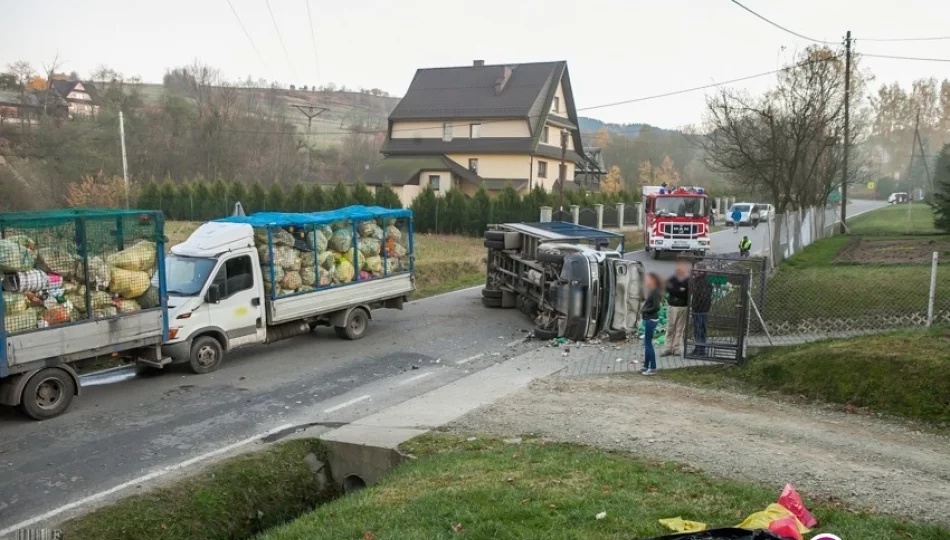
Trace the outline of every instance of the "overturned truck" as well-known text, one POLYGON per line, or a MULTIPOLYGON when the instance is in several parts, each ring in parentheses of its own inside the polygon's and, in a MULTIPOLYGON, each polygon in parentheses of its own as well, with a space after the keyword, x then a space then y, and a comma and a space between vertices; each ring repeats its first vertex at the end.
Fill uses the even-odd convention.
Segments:
POLYGON ((483 304, 490 308, 517 308, 535 321, 534 336, 540 339, 565 338, 581 342, 605 333, 612 340, 619 340, 637 332, 643 293, 644 270, 641 262, 623 259, 623 235, 565 222, 545 222, 541 223, 512 223, 493 225, 486 231, 484 245, 488 249, 486 286, 483 290, 483 304))

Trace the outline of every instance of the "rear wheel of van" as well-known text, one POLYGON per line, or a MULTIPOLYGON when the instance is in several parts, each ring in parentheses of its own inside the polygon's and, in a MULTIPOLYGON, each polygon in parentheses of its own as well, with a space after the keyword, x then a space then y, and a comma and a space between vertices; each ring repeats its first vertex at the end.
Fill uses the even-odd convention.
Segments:
POLYGON ((219 368, 223 360, 224 354, 223 348, 220 342, 215 338, 208 336, 202 336, 195 340, 192 345, 189 361, 189 367, 194 374, 204 374, 212 372, 219 368))
POLYGON ((338 326, 333 328, 338 337, 349 340, 356 340, 361 339, 365 335, 369 325, 369 317, 366 311, 360 308, 354 308, 348 315, 344 326, 338 326))
POLYGON ((45 420, 62 414, 69 406, 76 392, 75 382, 70 374, 62 369, 53 367, 42 369, 31 377, 23 389, 20 406, 23 413, 36 420, 45 420))

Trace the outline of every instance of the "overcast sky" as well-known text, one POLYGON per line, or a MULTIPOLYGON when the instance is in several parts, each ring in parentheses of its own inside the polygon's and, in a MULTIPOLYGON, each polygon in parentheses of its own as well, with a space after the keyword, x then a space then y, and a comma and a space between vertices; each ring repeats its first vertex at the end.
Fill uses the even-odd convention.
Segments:
MULTIPOLYGON (((256 53, 225 0, 43 0, 0 0, 0 68, 17 59, 29 60, 37 68, 59 53, 66 72, 75 70, 85 77, 100 64, 157 83, 166 69, 199 60, 218 67, 227 78, 261 77, 287 84, 345 84, 351 88, 381 88, 397 96, 404 94, 416 68, 470 64, 474 58, 497 64, 567 59, 578 108, 586 107, 712 83, 773 70, 809 43, 768 25, 727 0, 334 0, 310 0, 317 53, 315 58, 306 0, 269 0, 278 27, 271 21, 266 0, 230 0, 260 53, 256 53), (278 31, 289 54, 282 48, 278 31)), ((864 42, 860 39, 950 36, 950 1, 934 0, 742 0, 749 7, 786 27, 813 38, 837 42, 851 29, 859 52, 950 59, 950 40, 926 42, 864 42)), ((579 113, 614 122, 645 122, 665 128, 700 122, 703 108, 703 91, 689 94, 579 113)), ((865 62, 880 82, 898 81, 905 84, 919 77, 950 78, 950 63, 920 62, 867 58, 865 62)), ((754 91, 765 89, 774 76, 740 84, 754 91)))

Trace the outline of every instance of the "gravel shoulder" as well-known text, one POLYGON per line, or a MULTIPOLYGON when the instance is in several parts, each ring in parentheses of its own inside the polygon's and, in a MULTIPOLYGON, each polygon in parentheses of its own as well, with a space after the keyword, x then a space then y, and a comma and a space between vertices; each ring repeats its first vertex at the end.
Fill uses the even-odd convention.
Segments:
POLYGON ((797 405, 635 376, 570 378, 557 375, 534 382, 528 389, 466 416, 449 427, 453 430, 506 436, 532 434, 558 441, 588 444, 612 450, 635 452, 658 459, 671 459, 718 475, 771 484, 779 491, 785 482, 791 482, 808 495, 835 498, 867 510, 907 516, 912 519, 950 524, 950 444, 946 437, 918 431, 912 426, 868 416, 846 414, 821 407, 797 405))

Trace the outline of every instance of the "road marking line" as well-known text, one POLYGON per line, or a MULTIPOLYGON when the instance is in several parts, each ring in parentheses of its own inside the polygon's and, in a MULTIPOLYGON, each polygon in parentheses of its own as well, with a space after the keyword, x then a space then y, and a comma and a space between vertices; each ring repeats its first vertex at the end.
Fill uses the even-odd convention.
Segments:
POLYGON ((250 437, 189 459, 179 463, 167 466, 161 469, 122 483, 106 490, 67 504, 30 519, 21 522, 0 531, 0 538, 9 535, 19 530, 54 517, 62 513, 99 500, 129 487, 142 484, 169 473, 188 467, 197 463, 222 454, 293 427, 293 424, 285 424, 266 432, 250 437))
POLYGON ((433 374, 433 372, 427 372, 415 376, 405 380, 401 381, 396 384, 398 386, 406 385, 419 380, 423 378, 427 377, 433 374))
POLYGON ((322 411, 325 413, 331 413, 347 407, 357 403, 368 399, 372 396, 366 394, 329 408, 322 411))
POLYGON ((459 360, 454 363, 457 365, 462 365, 478 359, 484 357, 485 355, 484 353, 480 353, 475 355, 459 360))

